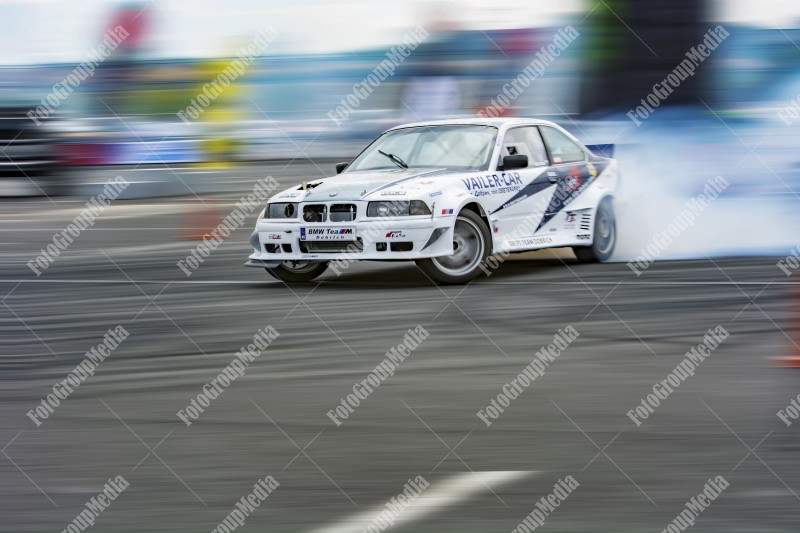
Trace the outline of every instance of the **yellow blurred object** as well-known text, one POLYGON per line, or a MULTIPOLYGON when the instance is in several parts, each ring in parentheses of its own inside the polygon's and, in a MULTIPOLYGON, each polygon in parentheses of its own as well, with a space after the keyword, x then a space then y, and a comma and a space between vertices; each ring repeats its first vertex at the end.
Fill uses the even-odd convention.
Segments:
MULTIPOLYGON (((200 119, 204 124, 213 124, 212 133, 201 142, 202 152, 206 157, 204 161, 197 163, 197 167, 217 170, 229 168, 233 166, 235 158, 236 143, 230 134, 229 126, 239 120, 240 116, 237 105, 245 89, 238 80, 232 80, 211 103, 204 111, 200 119)), ((198 78, 202 83, 197 89, 198 94, 202 93, 204 85, 216 79, 229 64, 232 59, 209 59, 198 64, 198 78)))

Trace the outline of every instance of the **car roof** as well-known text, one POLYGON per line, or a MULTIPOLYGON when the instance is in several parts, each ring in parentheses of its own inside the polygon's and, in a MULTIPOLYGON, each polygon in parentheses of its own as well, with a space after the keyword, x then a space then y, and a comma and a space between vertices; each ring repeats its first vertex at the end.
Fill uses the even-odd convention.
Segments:
POLYGON ((431 126, 460 125, 471 125, 488 126, 500 128, 518 125, 527 125, 538 124, 556 126, 558 125, 548 120, 529 118, 484 118, 477 117, 473 118, 447 119, 441 120, 411 123, 395 126, 388 131, 410 127, 431 126))

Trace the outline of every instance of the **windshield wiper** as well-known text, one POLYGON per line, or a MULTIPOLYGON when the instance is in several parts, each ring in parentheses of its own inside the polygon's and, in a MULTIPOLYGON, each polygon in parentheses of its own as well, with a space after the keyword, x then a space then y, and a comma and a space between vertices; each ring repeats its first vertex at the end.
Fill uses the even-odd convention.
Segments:
POLYGON ((406 169, 408 168, 408 165, 398 156, 394 154, 387 153, 379 149, 377 151, 382 155, 386 156, 388 158, 398 166, 398 167, 406 169))

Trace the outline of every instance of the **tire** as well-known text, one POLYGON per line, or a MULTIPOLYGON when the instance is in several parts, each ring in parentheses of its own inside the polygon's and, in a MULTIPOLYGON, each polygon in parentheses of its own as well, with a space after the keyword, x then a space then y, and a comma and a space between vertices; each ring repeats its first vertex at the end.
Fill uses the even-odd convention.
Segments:
POLYGON ((612 255, 615 247, 617 238, 615 218, 610 198, 607 197, 603 199, 598 207, 595 218, 593 241, 591 246, 581 247, 573 247, 573 250, 578 260, 583 263, 595 263, 608 261, 612 255))
POLYGON ((417 266, 431 279, 440 284, 462 284, 472 280, 479 276, 482 272, 481 266, 491 252, 491 235, 487 226, 483 219, 472 211, 463 210, 458 214, 455 224, 453 245, 454 249, 453 255, 448 256, 420 259, 416 261, 417 266))
POLYGON ((272 276, 277 279, 287 283, 303 283, 312 281, 326 270, 328 266, 328 262, 310 261, 284 261, 282 264, 274 268, 266 268, 265 270, 272 276))

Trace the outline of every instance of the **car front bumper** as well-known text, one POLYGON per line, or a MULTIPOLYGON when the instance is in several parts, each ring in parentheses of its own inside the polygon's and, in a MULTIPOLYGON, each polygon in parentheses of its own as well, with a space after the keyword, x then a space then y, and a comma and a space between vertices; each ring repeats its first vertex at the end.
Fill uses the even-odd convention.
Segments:
POLYGON ((305 223, 298 220, 260 219, 250 239, 253 252, 245 266, 271 268, 284 261, 383 260, 408 260, 449 255, 453 254, 452 241, 452 221, 447 217, 392 217, 337 223, 305 223), (321 237, 325 240, 311 240, 321 237))

